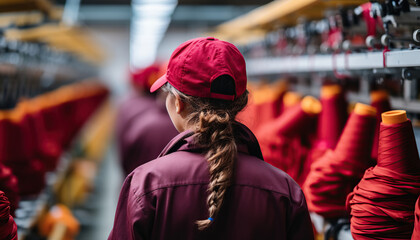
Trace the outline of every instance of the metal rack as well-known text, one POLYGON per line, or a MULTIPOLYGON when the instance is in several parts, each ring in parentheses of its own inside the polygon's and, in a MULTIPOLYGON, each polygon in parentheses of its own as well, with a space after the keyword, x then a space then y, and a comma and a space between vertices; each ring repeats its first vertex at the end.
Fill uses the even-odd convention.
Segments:
MULTIPOLYGON (((247 72, 249 77, 256 78, 270 75, 281 76, 283 75, 288 76, 293 75, 302 76, 316 74, 342 75, 347 77, 362 76, 360 85, 367 84, 364 75, 376 75, 391 74, 401 78, 403 86, 402 97, 391 97, 390 100, 393 107, 404 109, 412 113, 420 113, 420 100, 416 99, 416 85, 417 81, 411 81, 420 79, 420 49, 414 49, 412 50, 396 50, 385 52, 379 51, 375 52, 353 53, 343 53, 323 55, 275 57, 258 59, 247 59, 247 72)), ((302 93, 317 96, 319 93, 319 85, 312 83, 308 86, 299 84, 295 86, 296 90, 302 93)), ((357 93, 349 93, 347 98, 351 101, 355 101, 369 103, 368 86, 364 86, 366 91, 360 91, 357 93)))
POLYGON ((249 76, 256 76, 273 74, 296 73, 303 73, 320 72, 370 70, 398 68, 416 67, 420 67, 420 50, 417 49, 413 50, 396 50, 385 52, 347 53, 330 54, 326 55, 298 56, 276 57, 260 59, 247 59, 247 72, 249 76))

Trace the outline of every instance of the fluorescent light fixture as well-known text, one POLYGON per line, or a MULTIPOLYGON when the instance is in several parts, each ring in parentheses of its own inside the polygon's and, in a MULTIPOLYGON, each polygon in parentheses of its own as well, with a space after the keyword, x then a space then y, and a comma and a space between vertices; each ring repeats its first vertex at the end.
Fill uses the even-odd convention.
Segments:
POLYGON ((130 68, 135 69, 147 67, 155 62, 158 48, 161 41, 162 40, 171 20, 171 16, 177 4, 177 0, 132 0, 132 9, 133 13, 131 22, 130 53, 130 68))

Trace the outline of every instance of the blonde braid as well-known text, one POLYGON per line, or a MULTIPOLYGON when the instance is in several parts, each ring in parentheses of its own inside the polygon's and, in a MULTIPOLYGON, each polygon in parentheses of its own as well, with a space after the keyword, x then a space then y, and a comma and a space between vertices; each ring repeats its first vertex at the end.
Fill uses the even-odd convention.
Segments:
POLYGON ((227 188, 230 186, 232 178, 234 165, 237 153, 237 147, 233 135, 232 122, 228 113, 220 111, 208 111, 200 113, 198 127, 196 131, 198 134, 198 140, 200 143, 208 145, 208 150, 206 154, 206 158, 209 165, 210 179, 208 190, 209 194, 207 199, 207 203, 209 208, 209 219, 196 221, 198 228, 202 230, 210 226, 212 222, 210 218, 214 219, 219 211, 222 205, 227 188))

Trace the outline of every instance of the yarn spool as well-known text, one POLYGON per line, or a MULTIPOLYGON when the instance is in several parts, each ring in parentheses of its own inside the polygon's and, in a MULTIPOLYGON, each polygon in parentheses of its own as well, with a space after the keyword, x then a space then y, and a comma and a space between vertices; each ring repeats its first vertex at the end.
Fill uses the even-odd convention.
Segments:
POLYGON ((374 131, 376 111, 373 107, 358 103, 350 117, 345 127, 335 150, 330 150, 317 161, 312 166, 303 188, 306 196, 309 210, 318 214, 330 220, 348 216, 346 210, 345 206, 347 194, 351 192, 363 176, 364 170, 371 166, 370 154, 374 131))
POLYGON ((321 111, 322 107, 319 101, 313 97, 307 96, 297 105, 288 109, 277 119, 262 126, 256 133, 256 135, 259 140, 265 161, 282 170, 289 174, 294 179, 299 183, 303 183, 302 178, 303 168, 308 165, 304 162, 306 161, 309 148, 302 146, 301 139, 321 111))
POLYGON ((354 239, 410 239, 413 231, 414 223, 414 213, 415 203, 420 193, 420 161, 417 149, 411 122, 407 119, 405 111, 400 110, 386 112, 382 114, 382 122, 380 127, 378 156, 377 165, 366 170, 363 178, 348 197, 347 204, 351 211, 351 231, 354 239))

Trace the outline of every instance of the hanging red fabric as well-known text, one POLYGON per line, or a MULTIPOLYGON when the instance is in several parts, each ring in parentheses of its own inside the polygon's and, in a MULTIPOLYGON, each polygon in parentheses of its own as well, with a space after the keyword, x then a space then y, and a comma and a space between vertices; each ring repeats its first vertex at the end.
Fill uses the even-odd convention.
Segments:
POLYGON ((58 159, 61 154, 61 148, 59 144, 49 135, 47 131, 43 121, 43 117, 40 111, 44 104, 44 101, 40 97, 29 100, 25 100, 20 102, 16 108, 21 109, 26 113, 24 117, 26 122, 27 121, 32 132, 25 137, 29 139, 35 144, 35 151, 30 158, 37 158, 42 159, 44 164, 47 171, 55 170, 56 164, 57 166, 58 159))
POLYGON ((39 193, 45 185, 45 167, 43 162, 35 158, 35 156, 37 149, 37 144, 32 137, 34 133, 34 129, 32 129, 26 114, 27 114, 23 108, 16 108, 4 114, 0 119, 0 146, 0 162, 10 168, 19 181, 18 180, 19 195, 27 195, 39 193))
POLYGON ((24 118, 25 114, 22 109, 14 109, 12 110, 0 112, 0 162, 6 163, 11 161, 20 160, 22 161, 31 157, 34 153, 36 147, 34 142, 28 137, 32 130, 26 118, 24 118))
POLYGON ((375 117, 370 115, 361 115, 353 113, 350 117, 335 150, 328 150, 320 159, 313 163, 311 170, 307 178, 303 188, 307 201, 309 210, 318 214, 327 219, 335 219, 347 216, 345 205, 347 196, 361 179, 365 170, 372 165, 370 155, 375 123, 375 117))
POLYGON ((80 130, 84 124, 100 105, 107 97, 109 93, 107 89, 100 85, 91 84, 84 87, 87 89, 81 97, 75 98, 68 101, 60 105, 60 109, 63 116, 67 116, 71 121, 70 128, 64 138, 63 147, 68 147, 72 140, 80 130))
POLYGON ((353 191, 347 198, 347 205, 351 210, 351 231, 354 239, 382 239, 386 240, 397 239, 410 239, 413 231, 414 223, 414 211, 415 203, 420 193, 420 162, 417 149, 411 122, 409 120, 404 122, 392 125, 381 123, 377 166, 368 169, 365 173, 363 178, 353 191))

